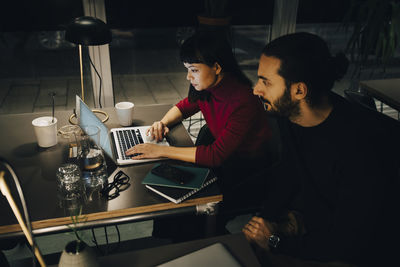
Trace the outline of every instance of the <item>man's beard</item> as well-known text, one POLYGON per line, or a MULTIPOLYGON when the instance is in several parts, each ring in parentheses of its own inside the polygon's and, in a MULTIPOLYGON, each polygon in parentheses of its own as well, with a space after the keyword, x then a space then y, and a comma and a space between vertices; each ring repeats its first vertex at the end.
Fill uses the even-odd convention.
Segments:
POLYGON ((293 118, 299 115, 300 113, 299 101, 292 101, 291 99, 290 92, 291 91, 286 88, 285 87, 284 94, 274 102, 272 106, 268 100, 261 100, 265 103, 269 103, 271 105, 271 109, 266 111, 269 113, 269 114, 289 118, 293 118))

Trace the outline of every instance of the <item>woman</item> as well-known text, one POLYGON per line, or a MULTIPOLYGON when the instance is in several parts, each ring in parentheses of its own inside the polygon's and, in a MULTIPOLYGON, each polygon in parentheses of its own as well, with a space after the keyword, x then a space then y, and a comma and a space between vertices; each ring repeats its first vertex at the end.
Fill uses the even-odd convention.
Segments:
POLYGON ((201 111, 212 135, 215 140, 210 144, 204 144, 192 147, 160 146, 156 144, 143 144, 132 147, 127 151, 127 155, 131 155, 133 159, 154 158, 164 157, 198 164, 209 167, 220 167, 232 159, 247 159, 249 162, 263 154, 262 148, 270 136, 270 133, 263 108, 257 97, 252 94, 251 82, 240 69, 236 61, 229 44, 225 39, 209 33, 198 33, 187 39, 183 44, 180 51, 181 60, 188 71, 187 78, 190 82, 189 96, 170 109, 160 121, 155 121, 147 133, 159 142, 168 133, 169 127, 201 111))
MULTIPOLYGON (((228 204, 237 207, 237 203, 244 204, 243 199, 252 200, 257 198, 248 196, 261 195, 254 192, 254 188, 263 188, 263 186, 247 186, 249 193, 243 193, 241 182, 252 172, 265 165, 265 152, 263 148, 269 139, 270 133, 262 105, 258 98, 252 94, 252 84, 240 69, 227 40, 208 32, 198 32, 183 43, 180 52, 181 61, 187 69, 187 78, 190 82, 188 97, 182 100, 169 110, 161 120, 153 123, 148 132, 152 137, 159 141, 169 132, 169 127, 196 113, 201 111, 206 121, 211 137, 206 139, 203 131, 200 132, 194 147, 185 147, 161 146, 154 144, 143 144, 132 147, 127 151, 127 155, 141 154, 131 157, 135 159, 166 157, 171 159, 185 161, 212 168, 216 171, 220 188, 224 196, 224 207, 219 209, 218 228, 223 232, 228 216, 223 215, 222 209, 227 210, 228 204), (235 188, 239 188, 242 197, 237 197, 235 188)), ((176 219, 160 219, 154 220, 153 236, 161 238, 171 238, 177 242, 203 237, 199 227, 204 226, 204 219, 199 216, 187 216, 176 219)))

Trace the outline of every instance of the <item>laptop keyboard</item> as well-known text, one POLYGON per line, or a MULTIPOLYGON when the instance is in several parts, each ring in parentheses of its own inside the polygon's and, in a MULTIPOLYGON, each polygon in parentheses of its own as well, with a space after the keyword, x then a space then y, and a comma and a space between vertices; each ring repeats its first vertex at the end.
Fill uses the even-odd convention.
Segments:
POLYGON ((125 153, 128 149, 138 144, 140 144, 144 143, 143 139, 139 130, 139 129, 133 130, 135 129, 129 129, 125 130, 120 130, 116 131, 118 140, 118 144, 119 144, 122 155, 121 155, 124 160, 130 158, 130 156, 126 156, 125 153))

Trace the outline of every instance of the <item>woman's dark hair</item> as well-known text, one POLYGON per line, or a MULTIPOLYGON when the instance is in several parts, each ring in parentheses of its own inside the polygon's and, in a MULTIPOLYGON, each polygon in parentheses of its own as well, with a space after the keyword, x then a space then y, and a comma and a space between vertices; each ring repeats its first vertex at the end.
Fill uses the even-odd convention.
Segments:
MULTIPOLYGON (((233 54, 231 45, 229 43, 226 37, 218 33, 200 31, 195 33, 195 34, 187 39, 182 45, 180 51, 180 58, 182 62, 191 64, 196 63, 202 63, 212 67, 216 62, 221 66, 223 74, 229 74, 235 77, 238 81, 251 87, 252 83, 241 70, 233 54)), ((210 94, 207 90, 199 91, 195 90, 191 84, 189 91, 188 98, 190 102, 194 102, 197 100, 209 100, 210 94)))
POLYGON ((318 36, 310 33, 301 32, 286 35, 278 38, 266 45, 262 52, 264 55, 277 58, 281 61, 281 65, 278 74, 282 76, 287 84, 299 82, 304 82, 307 86, 308 90, 306 99, 311 106, 317 105, 320 101, 321 97, 328 95, 333 86, 335 81, 341 79, 345 74, 350 63, 342 52, 332 57, 326 42, 318 36))

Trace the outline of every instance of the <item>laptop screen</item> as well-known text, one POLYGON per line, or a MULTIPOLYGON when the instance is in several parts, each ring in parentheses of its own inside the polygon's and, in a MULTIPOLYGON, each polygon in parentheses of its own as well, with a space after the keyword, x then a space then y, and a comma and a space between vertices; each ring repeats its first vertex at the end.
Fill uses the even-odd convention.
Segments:
POLYGON ((104 153, 105 153, 111 158, 113 158, 112 150, 108 128, 106 126, 92 111, 82 100, 79 96, 76 96, 77 102, 78 104, 79 102, 79 125, 83 130, 85 126, 95 126, 99 127, 100 131, 100 138, 99 143, 96 144, 103 149, 104 153))

